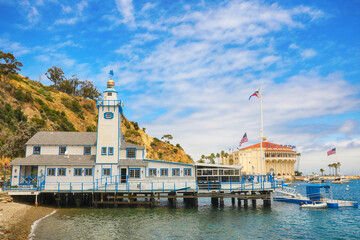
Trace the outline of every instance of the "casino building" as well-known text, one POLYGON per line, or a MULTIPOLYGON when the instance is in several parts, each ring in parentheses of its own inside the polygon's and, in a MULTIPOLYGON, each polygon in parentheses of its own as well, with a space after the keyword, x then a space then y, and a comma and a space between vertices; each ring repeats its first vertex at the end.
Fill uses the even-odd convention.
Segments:
MULTIPOLYGON (((294 166, 296 162, 296 152, 290 147, 284 146, 277 144, 265 141, 262 146, 263 148, 263 156, 264 160, 263 167, 264 171, 262 174, 273 173, 277 176, 291 176, 295 175, 295 171, 294 166)), ((230 153, 227 157, 220 158, 220 163, 226 165, 242 165, 242 174, 260 174, 261 172, 260 147, 260 143, 255 144, 230 153)))

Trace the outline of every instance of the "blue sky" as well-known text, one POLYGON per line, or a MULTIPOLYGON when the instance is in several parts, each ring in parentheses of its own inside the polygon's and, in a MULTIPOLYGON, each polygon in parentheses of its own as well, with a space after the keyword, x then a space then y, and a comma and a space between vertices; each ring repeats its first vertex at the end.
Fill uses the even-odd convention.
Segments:
POLYGON ((109 70, 114 70, 116 86, 121 98, 125 103, 125 114, 130 120, 137 121, 151 136, 158 137, 171 133, 174 137, 173 143, 179 143, 197 161, 200 155, 235 148, 245 131, 248 135, 250 145, 259 141, 259 101, 255 98, 249 102, 248 98, 261 84, 263 92, 264 132, 270 142, 295 145, 301 154, 300 170, 307 173, 318 172, 320 168, 327 169, 328 164, 339 160, 342 164, 342 173, 360 174, 360 138, 359 123, 360 93, 360 1, 209 1, 147 1, 115 0, 111 1, 89 0, 66 1, 54 0, 14 1, 0 0, 0 50, 13 53, 24 65, 21 74, 35 80, 41 75, 43 84, 49 84, 44 74, 51 66, 60 66, 68 77, 75 73, 80 79, 93 81, 98 88, 103 90, 107 80, 109 70), (337 156, 326 157, 326 151, 337 146, 337 156))

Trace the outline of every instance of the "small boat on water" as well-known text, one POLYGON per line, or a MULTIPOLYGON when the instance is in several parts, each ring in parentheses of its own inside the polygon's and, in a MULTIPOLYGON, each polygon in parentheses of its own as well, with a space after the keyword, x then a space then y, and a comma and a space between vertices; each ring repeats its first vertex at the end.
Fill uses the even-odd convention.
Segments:
POLYGON ((332 183, 337 184, 342 184, 349 183, 350 180, 344 177, 345 176, 341 176, 336 178, 332 181, 332 183))
POLYGON ((332 191, 330 185, 319 184, 306 185, 306 196, 299 194, 295 188, 283 186, 280 188, 275 190, 274 201, 279 201, 291 203, 301 204, 305 204, 309 205, 314 203, 317 204, 321 204, 323 203, 327 205, 327 207, 332 208, 351 207, 358 208, 358 202, 354 201, 336 200, 332 198, 332 191), (330 194, 331 198, 325 197, 325 194, 330 194), (321 192, 321 190, 325 190, 325 192, 321 192))
POLYGON ((327 203, 316 203, 315 201, 310 204, 307 203, 303 204, 305 203, 300 203, 300 207, 303 208, 326 208, 328 207, 327 203))

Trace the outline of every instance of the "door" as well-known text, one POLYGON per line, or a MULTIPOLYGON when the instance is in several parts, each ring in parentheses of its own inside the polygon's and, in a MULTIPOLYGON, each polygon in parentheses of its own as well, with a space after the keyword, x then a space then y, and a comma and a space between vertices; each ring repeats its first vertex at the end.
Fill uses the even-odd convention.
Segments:
POLYGON ((121 182, 120 180, 121 183, 126 183, 127 179, 127 173, 126 175, 127 169, 125 168, 121 168, 120 173, 121 176, 120 177, 121 182))

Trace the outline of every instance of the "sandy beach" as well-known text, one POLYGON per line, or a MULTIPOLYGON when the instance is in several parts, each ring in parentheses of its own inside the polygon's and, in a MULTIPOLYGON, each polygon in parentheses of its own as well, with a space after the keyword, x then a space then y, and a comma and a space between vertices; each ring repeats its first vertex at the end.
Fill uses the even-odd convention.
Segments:
POLYGON ((6 203, 0 202, 0 239, 6 239, 10 240, 21 239, 29 239, 29 235, 31 231, 31 225, 37 220, 53 212, 55 208, 47 207, 41 207, 43 206, 36 207, 33 205, 22 203, 10 202, 6 203))

